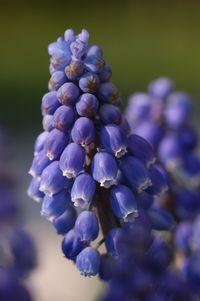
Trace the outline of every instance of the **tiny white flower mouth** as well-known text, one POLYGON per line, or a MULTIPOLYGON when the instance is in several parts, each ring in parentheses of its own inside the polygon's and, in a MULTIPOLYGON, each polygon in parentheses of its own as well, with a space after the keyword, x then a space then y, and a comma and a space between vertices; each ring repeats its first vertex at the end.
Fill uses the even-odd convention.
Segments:
POLYGON ((156 162, 156 157, 154 157, 146 163, 146 164, 149 169, 150 166, 156 162))
POLYGON ((72 202, 73 202, 75 207, 80 207, 84 209, 87 207, 88 203, 89 203, 87 199, 86 200, 83 196, 79 196, 81 197, 72 198, 72 202))
POLYGON ((54 156, 51 152, 47 152, 46 156, 47 154, 47 156, 51 161, 54 160, 54 156))
POLYGON ((100 182, 100 186, 105 188, 109 188, 116 183, 115 179, 111 178, 113 179, 105 179, 100 182))
POLYGON ((39 190, 43 192, 46 190, 44 185, 40 185, 39 190))
POLYGON ((28 190, 27 192, 28 196, 36 202, 39 203, 42 201, 42 198, 39 197, 32 194, 31 191, 28 190))
POLYGON ((67 177, 68 179, 75 178, 77 174, 74 170, 70 169, 63 171, 63 176, 67 177))
POLYGON ((124 146, 119 149, 115 151, 115 157, 119 158, 123 156, 127 153, 127 148, 124 146))
POLYGON ((34 179, 36 176, 35 172, 31 169, 28 171, 28 175, 29 173, 34 179))
POLYGON ((84 148, 89 145, 86 141, 82 141, 81 144, 82 147, 84 148))
POLYGON ((52 197, 54 193, 49 190, 45 185, 41 185, 39 188, 40 191, 45 193, 47 195, 51 197, 52 197))
POLYGON ((55 219, 55 217, 50 215, 44 211, 42 209, 40 212, 41 216, 45 217, 45 218, 51 222, 53 222, 55 219))
POLYGON ((32 198, 35 202, 40 203, 42 202, 42 199, 40 197, 32 196, 32 198))
POLYGON ((150 178, 147 178, 146 180, 137 187, 138 193, 141 193, 144 189, 145 191, 148 187, 152 186, 152 182, 151 182, 150 178))
POLYGON ((126 214, 123 218, 124 221, 127 222, 132 222, 137 218, 139 214, 138 215, 138 211, 139 210, 135 209, 131 211, 126 214))

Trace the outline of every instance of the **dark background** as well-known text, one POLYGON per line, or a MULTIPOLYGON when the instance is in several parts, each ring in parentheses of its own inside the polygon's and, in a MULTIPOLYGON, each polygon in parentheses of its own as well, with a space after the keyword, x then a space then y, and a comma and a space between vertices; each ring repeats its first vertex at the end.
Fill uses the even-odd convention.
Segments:
POLYGON ((171 76, 175 81, 177 88, 186 90, 198 100, 200 96, 200 1, 108 1, 63 1, 30 1, 0 1, 0 34, 1 38, 0 47, 0 98, 1 104, 0 119, 6 126, 23 128, 31 127, 35 129, 40 126, 40 105, 42 96, 47 90, 49 58, 47 52, 47 45, 63 34, 66 28, 74 28, 77 34, 84 26, 90 33, 90 43, 99 43, 102 47, 106 61, 113 67, 113 82, 118 86, 125 102, 131 92, 145 89, 149 81, 161 75, 171 76))

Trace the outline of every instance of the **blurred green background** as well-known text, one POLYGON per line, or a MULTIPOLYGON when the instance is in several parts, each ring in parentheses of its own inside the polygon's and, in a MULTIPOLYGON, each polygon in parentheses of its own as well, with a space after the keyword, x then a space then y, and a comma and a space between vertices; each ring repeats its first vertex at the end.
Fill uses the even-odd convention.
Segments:
POLYGON ((161 75, 171 76, 175 81, 177 88, 186 90, 195 96, 196 100, 200 99, 200 1, 130 1, 126 0, 120 1, 50 1, 44 1, 0 1, 1 6, 0 13, 0 27, 1 43, 0 52, 1 64, 0 68, 1 100, 0 121, 11 128, 19 126, 23 129, 31 126, 35 130, 41 126, 40 105, 42 96, 47 90, 49 58, 47 52, 47 45, 63 34, 65 29, 71 27, 78 32, 84 27, 90 31, 90 43, 99 43, 102 47, 106 61, 113 67, 113 81, 119 88, 124 101, 131 92, 145 89, 149 81, 161 75))

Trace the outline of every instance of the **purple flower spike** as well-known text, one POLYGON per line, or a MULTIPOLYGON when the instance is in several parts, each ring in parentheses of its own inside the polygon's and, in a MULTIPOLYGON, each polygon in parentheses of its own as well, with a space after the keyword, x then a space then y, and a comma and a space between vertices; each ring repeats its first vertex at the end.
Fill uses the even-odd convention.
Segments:
MULTIPOLYGON (((158 195, 165 190, 168 177, 161 171, 161 167, 157 170, 154 166, 155 159, 153 151, 157 151, 158 145, 165 134, 164 127, 160 127, 165 115, 161 113, 165 102, 159 101, 161 105, 157 108, 158 99, 146 93, 135 94, 132 98, 130 107, 126 111, 127 116, 122 114, 123 103, 118 89, 111 81, 112 72, 111 67, 107 64, 100 46, 95 44, 89 46, 89 33, 84 28, 77 36, 72 28, 64 32, 64 38, 60 37, 48 47, 50 58, 50 67, 49 92, 44 95, 42 105, 43 127, 45 131, 39 135, 35 144, 35 155, 30 172, 34 178, 31 182, 27 193, 34 199, 42 202, 42 214, 53 222, 54 227, 58 234, 65 235, 62 244, 62 249, 65 257, 72 260, 83 275, 88 276, 94 276, 99 273, 101 279, 112 281, 116 274, 114 294, 109 295, 108 301, 137 300, 148 300, 147 292, 152 292, 155 283, 148 285, 153 272, 146 266, 137 266, 141 262, 142 256, 137 258, 142 252, 146 252, 152 241, 150 214, 153 205, 158 205, 158 195), (137 291, 137 295, 131 295, 127 289, 121 289, 121 278, 133 287, 132 291, 137 291), (126 265, 118 279, 119 265, 126 263, 125 258, 128 253, 131 257, 129 269, 126 265), (139 132, 147 136, 148 142, 132 132, 139 132), (106 246, 108 254, 101 254, 103 242, 106 246), (137 270, 138 278, 133 274, 126 276, 126 270, 132 272, 137 270), (136 266, 132 261, 136 254, 137 262, 136 266), (130 244, 131 249, 126 249, 125 244, 130 244), (99 239, 100 225, 102 240, 99 239), (119 234, 119 245, 116 238, 119 234), (137 120, 137 125, 132 122, 137 120)), ((192 159, 192 167, 189 163, 182 166, 182 171, 186 179, 190 174, 194 176, 191 182, 197 182, 197 174, 194 165, 196 161, 192 159)), ((186 129, 181 140, 184 146, 184 150, 195 148, 195 139, 188 139, 188 132, 186 129)), ((185 125, 185 129, 190 127, 185 125)))

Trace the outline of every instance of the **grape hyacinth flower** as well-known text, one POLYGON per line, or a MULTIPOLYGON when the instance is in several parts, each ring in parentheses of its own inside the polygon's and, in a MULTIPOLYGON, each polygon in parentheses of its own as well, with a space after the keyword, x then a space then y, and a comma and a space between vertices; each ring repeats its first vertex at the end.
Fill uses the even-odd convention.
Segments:
POLYGON ((191 291, 196 299, 194 300, 198 300, 200 293, 199 286, 200 288, 200 272, 199 268, 200 248, 200 215, 199 213, 193 221, 181 221, 178 225, 174 237, 174 241, 176 258, 175 263, 179 273, 182 273, 187 281, 191 291))
POLYGON ((90 211, 82 211, 77 218, 75 225, 75 230, 77 237, 79 237, 81 241, 83 241, 89 243, 97 238, 97 237, 99 233, 99 225, 98 220, 95 213, 90 211))
POLYGON ((96 275, 99 271, 100 263, 100 259, 99 252, 95 249, 91 247, 87 247, 81 251, 78 255, 76 261, 76 265, 79 270, 80 270, 81 274, 86 276, 88 275, 92 276, 96 275))
POLYGON ((80 116, 87 117, 91 117, 95 116, 98 109, 99 103, 99 102, 96 96, 90 93, 83 93, 80 97, 76 104, 76 108, 77 112, 80 116))
POLYGON ((116 186, 112 188, 110 196, 111 204, 111 206, 117 217, 121 218, 125 221, 134 221, 135 218, 138 214, 136 198, 129 187, 122 185, 116 185, 116 186))
MULTIPOLYGON (((110 66, 106 64, 101 48, 97 45, 88 46, 89 38, 88 33, 84 28, 79 35, 75 35, 73 29, 65 30, 64 38, 60 37, 57 41, 50 44, 48 50, 50 57, 50 73, 49 90, 42 99, 42 112, 43 118, 47 115, 52 117, 51 127, 45 118, 44 130, 36 139, 34 150, 34 157, 30 172, 33 178, 29 188, 29 194, 33 199, 42 203, 41 214, 52 221, 57 233, 63 235, 62 249, 65 257, 74 261, 81 274, 88 276, 94 276, 100 271, 102 258, 107 258, 98 249, 103 242, 107 240, 106 245, 113 245, 108 251, 110 258, 116 252, 114 238, 108 238, 114 228, 117 232, 127 223, 131 223, 139 218, 142 209, 149 211, 156 194, 160 194, 166 187, 165 178, 155 179, 158 172, 151 175, 150 167, 154 165, 155 159, 151 145, 146 141, 138 136, 130 136, 130 127, 120 108, 122 103, 118 89, 111 81, 112 72, 110 66), (146 194, 146 202, 141 200, 142 194, 146 194), (114 239, 112 243, 107 241, 114 239), (102 240, 98 239, 102 236, 102 240)), ((168 215, 164 230, 168 230, 167 225, 171 228, 172 223, 168 215)), ((163 215, 158 210, 157 219, 162 220, 163 215)))
POLYGON ((68 208, 71 200, 70 197, 70 195, 64 188, 61 192, 54 194, 51 196, 46 194, 43 200, 42 204, 41 215, 51 220, 54 220, 54 218, 64 213, 68 208))
MULTIPOLYGON (((160 203, 160 206, 168 207, 180 219, 189 219, 196 216, 200 209, 199 188, 200 190, 200 158, 197 151, 198 141, 198 135, 196 129, 191 124, 192 114, 194 106, 192 98, 187 93, 183 92, 174 91, 174 84, 171 79, 165 78, 159 78, 149 84, 147 93, 136 93, 131 96, 128 103, 125 114, 130 124, 133 135, 139 135, 145 138, 152 146, 162 166, 166 171, 170 180, 170 188, 169 193, 165 194, 160 203)), ((154 183, 153 177, 152 171, 156 169, 150 168, 150 178, 154 183)), ((156 185, 152 185, 148 190, 149 193, 155 189, 156 185)), ((158 181, 159 177, 156 175, 154 180, 158 181)), ((131 152, 130 146, 128 149, 131 152)))
POLYGON ((71 143, 69 144, 68 144, 61 155, 59 164, 60 168, 61 172, 62 170, 63 176, 67 176, 67 179, 75 178, 83 169, 84 164, 85 160, 85 150, 83 147, 76 143, 71 143))
POLYGON ((78 207, 79 206, 82 208, 86 208, 92 201, 95 191, 95 182, 91 175, 87 173, 83 173, 76 177, 76 178, 72 187, 71 194, 71 199, 74 204, 74 206, 78 207))
POLYGON ((106 237, 106 241, 105 242, 106 248, 109 254, 114 257, 118 257, 119 256, 118 251, 118 246, 120 234, 122 233, 122 229, 120 228, 112 228, 108 233, 106 237))
POLYGON ((44 147, 47 156, 51 161, 54 160, 58 159, 60 156, 60 155, 69 141, 69 137, 64 133, 59 130, 55 129, 53 129, 49 134, 47 140, 45 144, 45 149, 44 147))
POLYGON ((100 134, 100 139, 102 146, 104 150, 111 153, 117 158, 119 158, 125 155, 127 151, 127 138, 124 132, 121 128, 116 125, 107 125, 103 127, 102 128, 100 134))
MULTIPOLYGON (((17 300, 18 301, 31 301, 32 299, 31 295, 25 283, 29 275, 36 266, 37 262, 37 256, 34 242, 28 231, 24 230, 18 221, 20 210, 20 203, 17 199, 13 180, 7 171, 7 157, 3 156, 7 149, 2 139, 0 142, 0 217, 0 300, 5 301, 17 300)), ((39 185, 36 177, 31 183, 29 189, 29 194, 37 201, 44 196, 38 191, 39 185)))
POLYGON ((62 234, 63 235, 65 234, 74 227, 77 215, 75 208, 71 206, 62 214, 58 216, 58 217, 54 219, 53 224, 55 228, 56 229, 58 234, 62 234))
POLYGON ((93 158, 92 163, 92 175, 94 179, 95 180, 99 183, 101 187, 109 188, 110 187, 116 183, 118 169, 117 168, 117 163, 115 158, 110 154, 106 152, 97 152, 93 158))
POLYGON ((64 106, 60 106, 55 112, 53 116, 53 124, 56 129, 61 131, 66 132, 70 129, 74 122, 75 116, 74 111, 72 107, 63 105, 64 106))
MULTIPOLYGON (((171 269, 170 264, 172 261, 172 254, 171 250, 161 237, 155 235, 146 225, 141 219, 138 223, 136 219, 129 228, 123 227, 118 234, 112 229, 107 242, 107 247, 109 252, 112 253, 116 248, 118 252, 114 262, 111 267, 111 274, 106 273, 107 264, 106 268, 102 261, 100 271, 101 269, 102 280, 105 275, 110 277, 105 279, 109 280, 106 292, 100 300, 105 301, 123 301, 134 300, 143 301, 150 300, 154 301, 161 300, 166 301, 170 300, 175 301, 179 300, 190 301, 194 301, 192 292, 185 279, 183 278, 176 272, 171 269)), ((190 274, 193 272, 192 268, 190 268, 190 274)), ((196 278, 195 270, 194 274, 196 278)))
POLYGON ((75 233, 75 231, 74 230, 70 230, 70 231, 66 233, 62 242, 62 250, 66 258, 70 259, 74 261, 76 261, 76 258, 77 256, 85 247, 86 246, 84 242, 80 240, 75 233))
MULTIPOLYGON (((200 217, 200 199, 199 195, 200 189, 200 159, 197 148, 198 146, 198 134, 196 130, 192 125, 193 100, 187 93, 174 91, 174 84, 170 79, 164 78, 160 78, 149 84, 148 91, 145 95, 148 100, 148 114, 144 115, 140 114, 142 107, 144 95, 134 94, 130 99, 126 111, 126 116, 130 124, 133 134, 141 135, 149 141, 158 157, 160 164, 149 168, 150 176, 153 185, 146 190, 149 194, 157 192, 157 196, 155 201, 147 211, 153 228, 159 230, 169 229, 170 225, 174 226, 174 222, 164 209, 172 213, 177 223, 176 229, 172 233, 171 240, 174 245, 174 257, 173 266, 180 274, 188 286, 194 300, 198 300, 200 295, 199 284, 200 286, 200 275, 198 262, 199 258, 200 217), (158 192, 163 190, 167 179, 170 188, 169 191, 160 197, 158 192), (158 140, 154 140, 156 133, 155 128, 151 127, 153 122, 162 133, 158 140), (158 170, 161 176, 156 175, 158 170), (156 217, 159 210, 159 218, 156 217), (138 99, 141 98, 141 105, 138 99), (145 131, 148 127, 149 123, 149 129, 145 131)), ((175 287, 172 279, 170 285, 175 287)), ((174 278, 175 282, 178 279, 174 278)))

